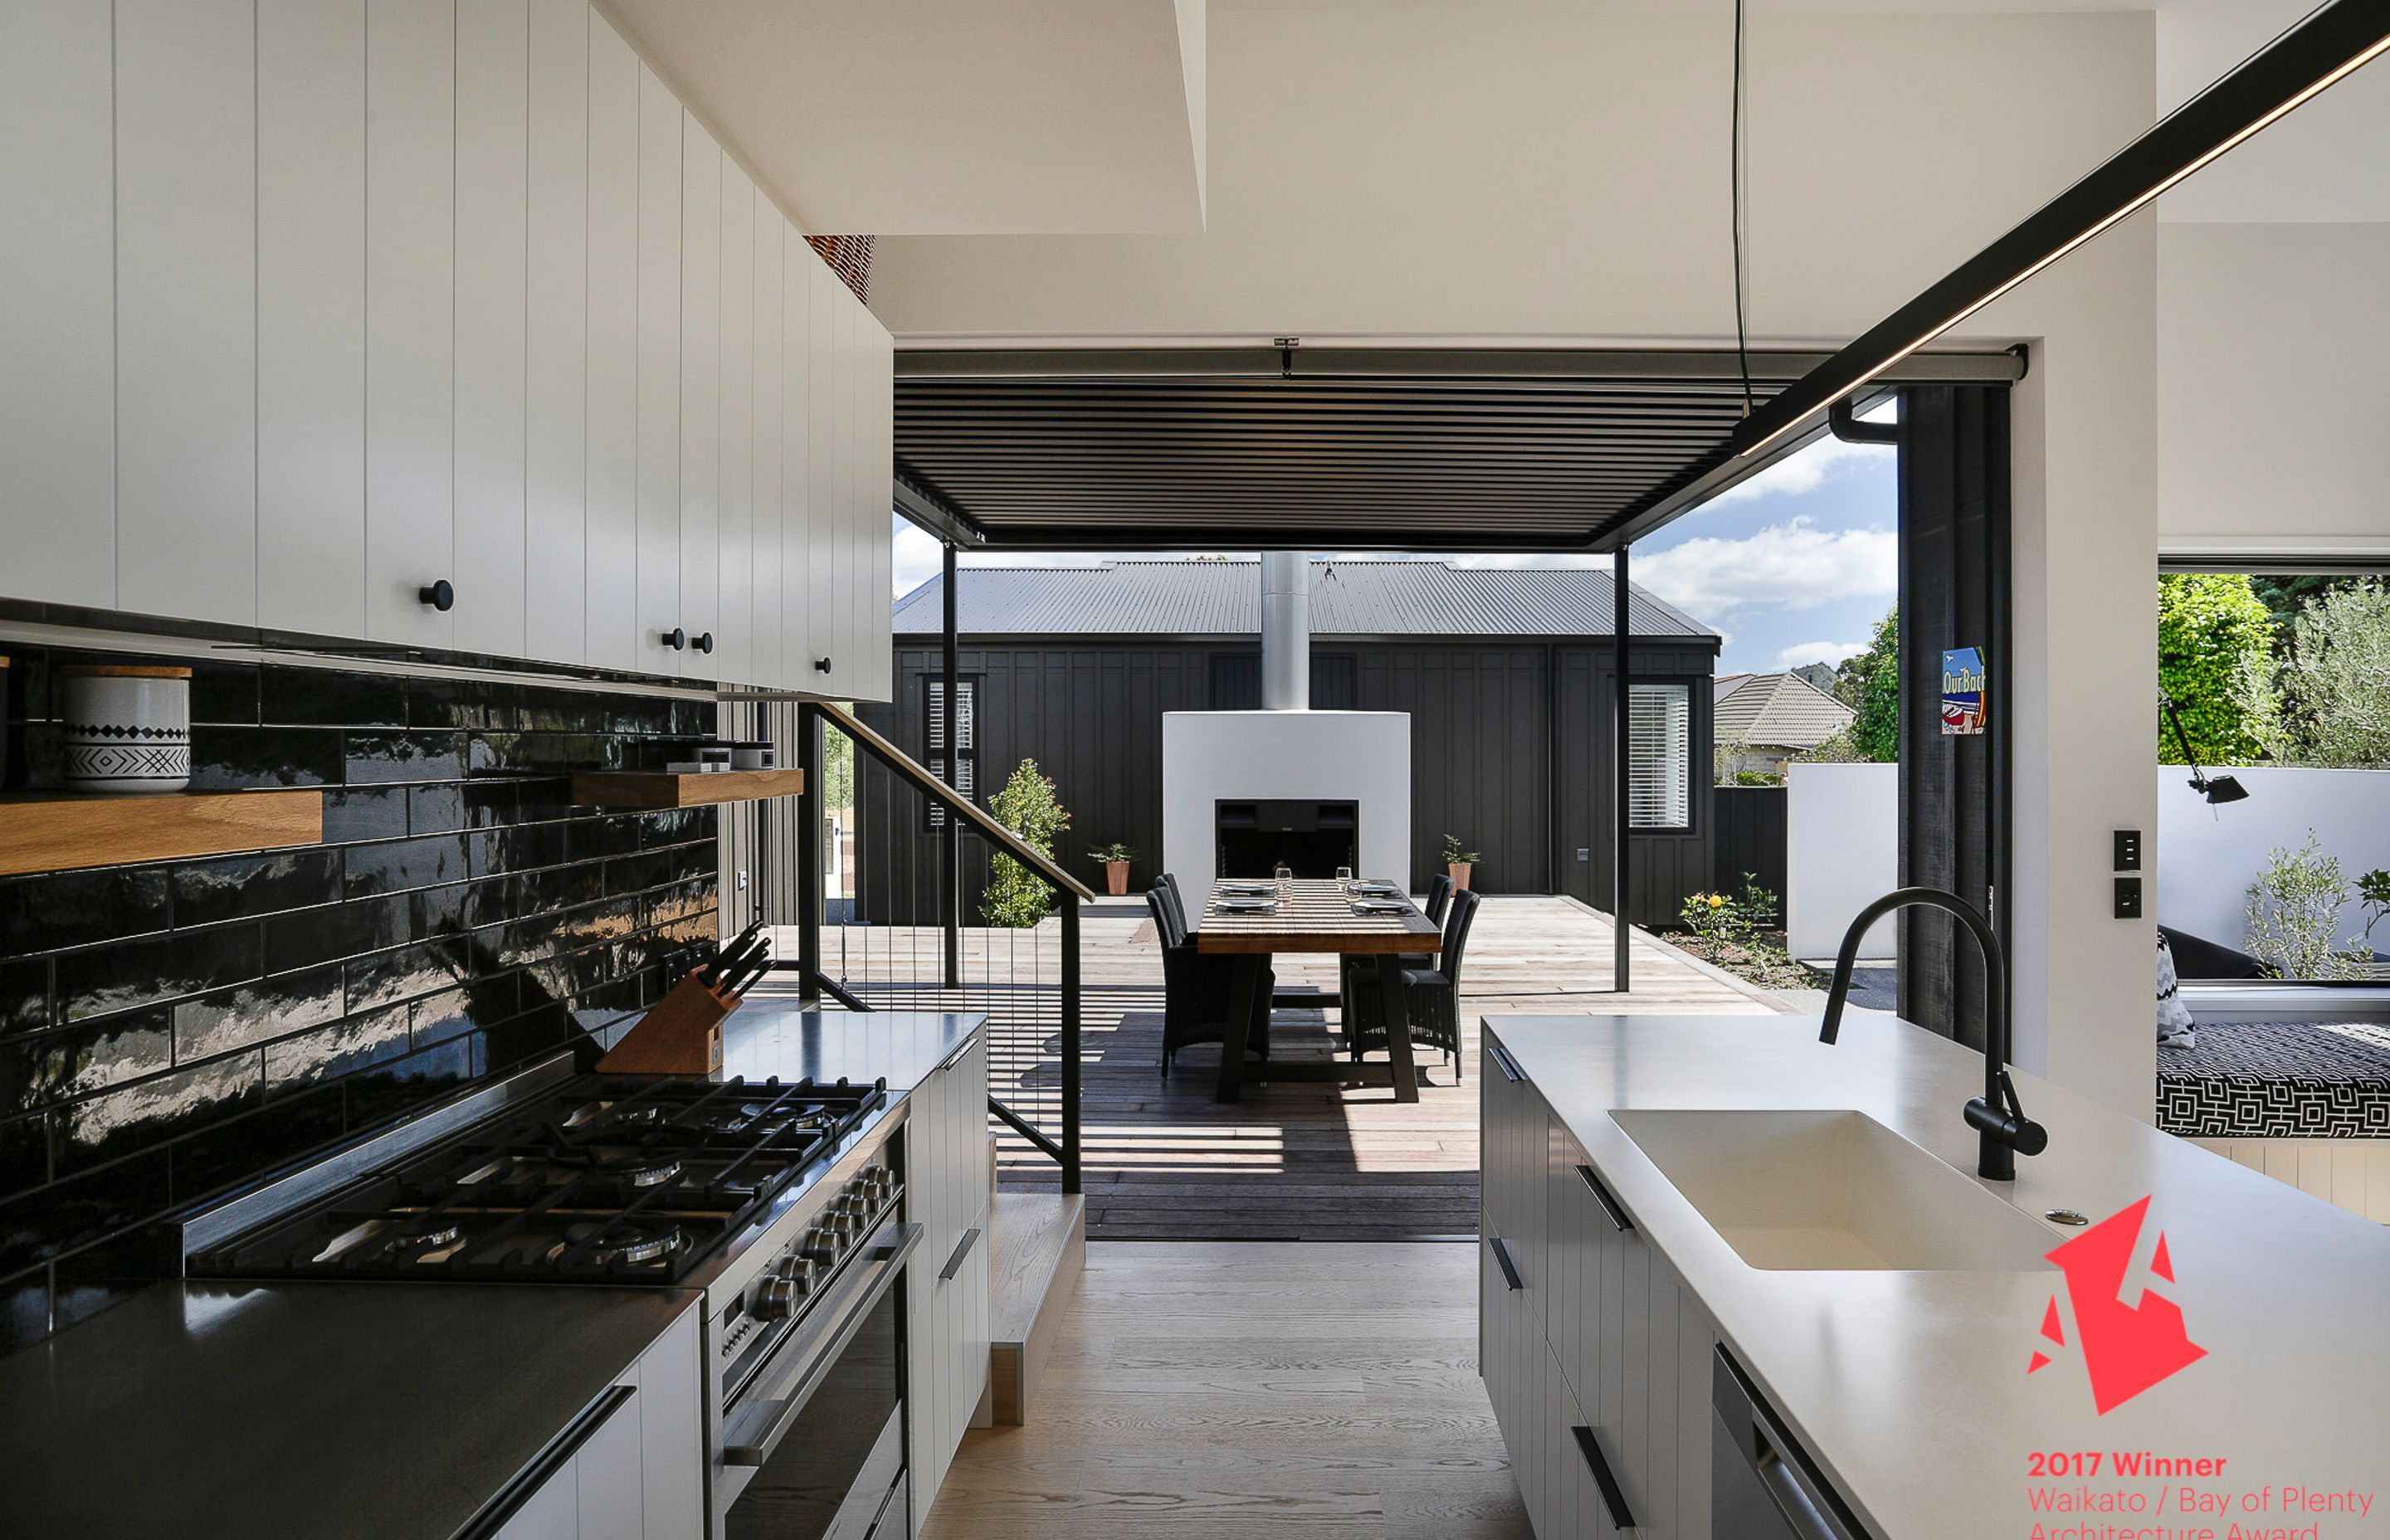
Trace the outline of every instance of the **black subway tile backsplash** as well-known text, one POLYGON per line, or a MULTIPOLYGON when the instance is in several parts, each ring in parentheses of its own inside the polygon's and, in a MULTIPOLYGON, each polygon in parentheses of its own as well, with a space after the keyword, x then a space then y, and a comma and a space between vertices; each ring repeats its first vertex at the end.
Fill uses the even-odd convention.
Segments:
MULTIPOLYGON (((588 1063, 714 930, 715 815, 710 810, 624 815, 572 804, 570 776, 576 769, 659 765, 713 725, 707 703, 499 681, 202 660, 193 665, 194 780, 205 788, 325 785, 325 844, 305 849, 0 880, 0 1354, 37 1341, 173 1272, 175 1245, 161 1216, 445 1097, 469 1082, 572 1046, 588 1063)), ((6 786, 57 786, 60 774, 56 670, 96 654, 11 648, 6 786)))

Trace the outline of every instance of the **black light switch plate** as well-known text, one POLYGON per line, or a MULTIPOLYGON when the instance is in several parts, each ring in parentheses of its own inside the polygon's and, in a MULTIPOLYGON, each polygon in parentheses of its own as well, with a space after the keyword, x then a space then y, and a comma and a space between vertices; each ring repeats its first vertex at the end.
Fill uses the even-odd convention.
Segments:
POLYGON ((2117 871, 2139 871, 2141 867, 2141 831, 2135 829, 2118 829, 2114 833, 2114 857, 2112 869, 2117 871))
POLYGON ((2142 883, 2139 878, 2119 877, 2114 879, 2114 917, 2120 919, 2139 918, 2142 913, 2142 883))

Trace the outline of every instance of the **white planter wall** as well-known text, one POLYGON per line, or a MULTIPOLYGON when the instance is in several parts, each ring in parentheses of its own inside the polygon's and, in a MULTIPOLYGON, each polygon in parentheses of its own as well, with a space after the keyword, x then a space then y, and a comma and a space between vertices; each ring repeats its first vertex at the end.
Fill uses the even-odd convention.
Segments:
MULTIPOLYGON (((2187 786, 2187 768, 2165 765, 2158 768, 2159 824, 2155 844, 2154 913, 2160 923, 2238 948, 2244 939, 2246 892, 2276 848, 2298 849, 2312 828, 2324 853, 2338 856, 2351 886, 2363 872, 2390 866, 2390 771, 2314 769, 2263 766, 2229 770, 2251 793, 2247 801, 2213 807, 2187 786)), ((2342 937, 2354 938, 2362 925, 2354 900, 2342 911, 2342 937)), ((2376 944, 2390 951, 2390 926, 2376 934, 2376 944)))
POLYGON ((0 504, 0 597, 283 631, 881 699, 887 692, 893 348, 888 335, 724 149, 585 0, 44 0, 0 12, 0 450, 13 490, 0 504), (445 578, 456 589, 450 612, 422 605, 418 589, 445 578), (674 627, 714 637, 712 653, 661 644, 674 627))
MULTIPOLYGON (((1797 764, 1787 775, 1788 878, 1786 901, 1789 952, 1797 958, 1834 957, 1846 927, 1864 905, 1898 886, 1897 764, 1797 764)), ((1896 926, 1889 916, 1872 928, 1859 956, 1866 959, 1894 956, 1896 926)))

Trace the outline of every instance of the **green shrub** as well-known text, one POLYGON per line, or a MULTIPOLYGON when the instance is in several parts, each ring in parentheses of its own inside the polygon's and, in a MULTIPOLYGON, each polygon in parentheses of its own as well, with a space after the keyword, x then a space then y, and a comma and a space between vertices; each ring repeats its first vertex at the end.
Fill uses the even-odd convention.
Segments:
POLYGON ((2323 853, 2312 829, 2299 852, 2278 848, 2271 852, 2266 868, 2248 891, 2246 950, 2286 980, 2326 980, 2362 977, 2372 954, 2370 946, 2360 942, 2345 954, 2337 942, 2338 913, 2351 893, 2339 859, 2323 853))
POLYGON ((1876 624, 1869 648, 1838 666, 1834 696, 1857 714, 1847 730, 1850 745, 1861 762, 1896 763, 1900 753, 1900 687, 1898 613, 1896 605, 1876 624))
MULTIPOLYGON (((2265 659, 2274 633, 2270 613, 2245 574, 2165 574, 2159 579, 2158 656, 2161 688, 2174 700, 2194 756, 2204 765, 2231 766, 2251 764, 2263 750, 2255 717, 2260 712, 2242 680, 2248 659, 2265 659)), ((2159 764, 2183 764, 2181 748, 2168 725, 2160 720, 2159 764)))
MULTIPOLYGON (((1051 857, 1057 834, 1070 827, 1070 816, 1056 797, 1054 781, 1041 774, 1034 759, 1024 759, 988 806, 989 814, 1038 853, 1051 857)), ((989 925, 999 928, 1033 928, 1047 914, 1053 894, 1044 879, 1010 857, 999 853, 992 856, 990 879, 981 903, 981 914, 989 925)))
POLYGON ((2235 703, 2248 720, 2253 735, 2274 759, 2286 764, 2339 768, 2390 768, 2390 583, 2370 578, 2339 585, 2303 600, 2280 661, 2260 651, 2253 652, 2240 668, 2235 703))

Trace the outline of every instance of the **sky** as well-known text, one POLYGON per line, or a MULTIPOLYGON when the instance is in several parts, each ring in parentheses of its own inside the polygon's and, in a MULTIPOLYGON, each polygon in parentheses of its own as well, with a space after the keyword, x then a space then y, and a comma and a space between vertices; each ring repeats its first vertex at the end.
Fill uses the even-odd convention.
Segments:
MULTIPOLYGON (((1876 622, 1892 605, 1896 588, 1895 451, 1890 446, 1847 444, 1827 436, 1690 512, 1633 548, 1631 578, 1725 635, 1718 673, 1767 672, 1815 662, 1834 663, 1864 648, 1876 622)), ((894 594, 899 597, 938 572, 940 558, 937 542, 899 516, 895 519, 894 594)), ((1608 566, 1607 558, 1456 555, 1455 564, 1493 567, 1576 564, 1608 566)), ((962 565, 1040 565, 1100 561, 1101 556, 965 555, 962 565)))

